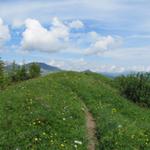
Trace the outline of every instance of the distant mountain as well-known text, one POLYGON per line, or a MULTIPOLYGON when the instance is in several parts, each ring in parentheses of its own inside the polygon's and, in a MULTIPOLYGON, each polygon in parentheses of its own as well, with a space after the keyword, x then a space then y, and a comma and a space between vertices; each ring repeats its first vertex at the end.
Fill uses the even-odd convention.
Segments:
MULTIPOLYGON (((8 63, 10 64, 5 64, 5 69, 6 71, 10 71, 12 68, 12 63, 8 63)), ((21 65, 16 64, 16 67, 19 67, 21 65)))
POLYGON ((88 69, 82 72, 88 73, 90 73, 93 72, 89 69, 88 69))
MULTIPOLYGON (((96 73, 101 74, 109 78, 115 78, 119 76, 123 76, 122 75, 126 76, 132 73, 133 72, 119 72, 121 73, 117 72, 95 72, 96 73)), ((89 73, 93 72, 94 71, 92 71, 88 69, 86 70, 85 70, 82 72, 89 73)))
MULTIPOLYGON (((46 64, 47 63, 36 62, 36 64, 38 64, 40 66, 42 74, 46 74, 50 73, 57 72, 61 71, 61 69, 57 67, 46 64)), ((11 63, 5 65, 5 70, 7 71, 11 70, 12 66, 12 63, 10 64, 11 63)), ((32 63, 28 63, 29 64, 26 64, 27 69, 32 63)), ((22 65, 18 65, 17 63, 17 67, 21 66, 22 65)))
POLYGON ((113 72, 115 73, 104 72, 100 72, 100 74, 104 74, 102 75, 106 76, 110 78, 114 78, 120 76, 125 75, 125 76, 131 73, 132 72, 127 72, 117 73, 113 72))
MULTIPOLYGON (((56 72, 62 71, 60 68, 46 64, 47 63, 36 62, 36 64, 38 64, 40 66, 42 74, 46 74, 56 72)), ((31 65, 33 63, 28 63, 27 66, 31 65)))

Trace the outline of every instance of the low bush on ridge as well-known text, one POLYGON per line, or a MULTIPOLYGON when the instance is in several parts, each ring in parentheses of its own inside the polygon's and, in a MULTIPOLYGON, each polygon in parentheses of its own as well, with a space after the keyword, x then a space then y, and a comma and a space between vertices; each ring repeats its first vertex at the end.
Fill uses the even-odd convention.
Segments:
POLYGON ((124 76, 118 77, 115 79, 115 83, 116 85, 119 89, 122 95, 136 103, 141 104, 139 105, 150 107, 150 73, 138 73, 136 74, 131 74, 127 76, 124 76))

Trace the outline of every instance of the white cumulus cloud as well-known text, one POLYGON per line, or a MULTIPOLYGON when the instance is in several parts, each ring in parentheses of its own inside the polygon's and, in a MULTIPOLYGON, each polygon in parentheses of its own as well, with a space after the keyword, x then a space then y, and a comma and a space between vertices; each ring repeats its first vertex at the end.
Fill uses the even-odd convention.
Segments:
POLYGON ((3 46, 4 43, 9 40, 11 36, 10 33, 8 26, 4 24, 3 20, 0 18, 0 47, 3 46))
POLYGON ((79 29, 84 27, 84 23, 83 22, 79 20, 74 20, 76 21, 72 21, 69 25, 71 29, 72 28, 79 29))
POLYGON ((89 54, 97 55, 102 54, 104 52, 115 49, 116 48, 120 47, 123 41, 122 40, 120 37, 114 37, 109 35, 107 36, 102 36, 95 32, 91 32, 90 34, 91 38, 91 43, 89 47, 88 49, 87 47, 86 54, 91 55, 89 54))
POLYGON ((85 26, 84 25, 81 21, 77 20, 67 23, 65 23, 56 17, 54 17, 49 28, 44 27, 38 20, 34 19, 27 19, 25 22, 25 30, 22 34, 22 37, 21 46, 24 51, 35 51, 50 52, 48 53, 61 51, 64 52, 76 52, 85 55, 99 55, 110 50, 113 50, 121 46, 122 42, 122 38, 121 37, 108 35, 109 36, 103 36, 96 32, 80 33, 73 33, 71 29, 77 29, 82 28, 85 26), (85 48, 81 48, 83 44, 87 46, 85 48), (80 35, 77 38, 76 35, 80 35))
POLYGON ((69 29, 62 21, 57 18, 53 18, 52 23, 52 25, 50 29, 48 29, 42 26, 38 20, 32 19, 27 19, 25 22, 26 29, 23 33, 23 38, 21 44, 23 49, 26 50, 36 50, 49 52, 53 52, 58 51, 65 48, 68 40, 69 38, 69 29))

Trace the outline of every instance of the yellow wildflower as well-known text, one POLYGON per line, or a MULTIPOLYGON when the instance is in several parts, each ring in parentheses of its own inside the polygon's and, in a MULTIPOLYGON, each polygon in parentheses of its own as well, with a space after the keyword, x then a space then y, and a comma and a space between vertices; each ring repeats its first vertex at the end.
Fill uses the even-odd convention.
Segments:
POLYGON ((112 111, 112 113, 116 113, 117 112, 116 108, 113 108, 112 111))
POLYGON ((61 147, 64 147, 64 144, 61 144, 61 147))

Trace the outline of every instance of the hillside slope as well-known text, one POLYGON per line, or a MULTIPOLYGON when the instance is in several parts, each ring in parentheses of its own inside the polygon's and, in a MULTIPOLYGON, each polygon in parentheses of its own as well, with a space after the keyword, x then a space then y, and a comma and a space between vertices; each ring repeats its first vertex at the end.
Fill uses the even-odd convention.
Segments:
POLYGON ((111 87, 111 80, 99 75, 92 73, 61 72, 61 73, 52 74, 45 77, 39 78, 34 80, 30 80, 8 88, 8 89, 0 93, 0 137, 0 149, 16 149, 55 150, 63 149, 68 150, 75 150, 73 149, 83 150, 87 149, 88 142, 86 124, 85 112, 84 103, 94 116, 96 124, 96 136, 98 140, 97 149, 103 150, 114 150, 127 149, 125 150, 142 149, 146 150, 150 149, 150 111, 139 107, 121 97, 116 90, 111 87))

